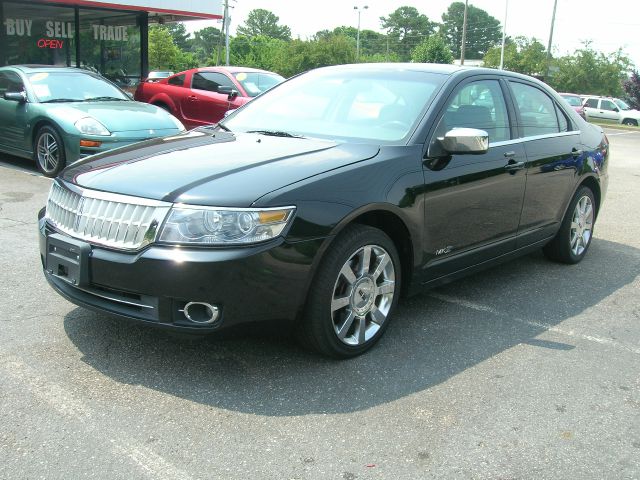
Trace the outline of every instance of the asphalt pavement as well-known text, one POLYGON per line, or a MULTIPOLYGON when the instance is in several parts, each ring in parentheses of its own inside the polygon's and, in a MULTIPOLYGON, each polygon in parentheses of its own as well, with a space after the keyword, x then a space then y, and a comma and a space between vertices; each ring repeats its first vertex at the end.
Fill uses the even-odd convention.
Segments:
POLYGON ((576 267, 553 264, 538 252, 404 301, 381 343, 364 356, 348 361, 331 361, 299 349, 284 331, 260 332, 249 330, 212 338, 195 339, 127 323, 74 306, 53 292, 42 276, 37 243, 36 212, 44 205, 50 184, 25 160, 0 156, 0 441, 0 479, 352 479, 639 479, 640 475, 640 159, 640 131, 607 129, 612 147, 609 191, 595 228, 595 237, 586 259, 576 267))

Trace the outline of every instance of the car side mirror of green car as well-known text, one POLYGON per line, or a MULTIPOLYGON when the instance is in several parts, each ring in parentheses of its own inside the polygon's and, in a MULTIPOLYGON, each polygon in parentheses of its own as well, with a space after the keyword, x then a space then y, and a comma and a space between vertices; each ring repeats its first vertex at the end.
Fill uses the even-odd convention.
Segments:
POLYGON ((20 103, 25 103, 27 100, 26 92, 22 91, 20 92, 5 92, 3 96, 4 99, 7 100, 12 101, 16 101, 20 103))
POLYGON ((454 128, 446 132, 444 136, 437 139, 446 152, 453 154, 483 154, 487 152, 489 147, 489 136, 486 131, 472 128, 454 128))

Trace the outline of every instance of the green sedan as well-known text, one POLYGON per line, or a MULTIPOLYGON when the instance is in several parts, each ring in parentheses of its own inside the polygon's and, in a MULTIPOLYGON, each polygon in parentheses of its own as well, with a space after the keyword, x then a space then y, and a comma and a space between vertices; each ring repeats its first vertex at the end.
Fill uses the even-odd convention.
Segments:
POLYGON ((0 68, 0 151, 10 154, 35 160, 39 169, 45 176, 54 177, 68 164, 90 155, 155 137, 174 135, 185 130, 180 121, 159 107, 134 101, 115 85, 100 76, 90 72, 74 68, 43 66, 12 66, 0 68))

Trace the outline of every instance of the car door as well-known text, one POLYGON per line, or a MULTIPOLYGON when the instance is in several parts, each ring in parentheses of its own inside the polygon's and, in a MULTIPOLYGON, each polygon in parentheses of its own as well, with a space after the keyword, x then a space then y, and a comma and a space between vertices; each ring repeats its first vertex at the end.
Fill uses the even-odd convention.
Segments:
POLYGON ((225 112, 231 108, 232 104, 227 93, 219 93, 218 90, 221 87, 237 88, 231 80, 224 74, 220 72, 203 71, 201 72, 194 72, 191 83, 191 88, 188 99, 189 117, 193 122, 199 125, 208 125, 220 121, 224 116, 225 112))
POLYGON ((613 101, 606 99, 601 99, 598 113, 601 120, 610 123, 620 123, 620 111, 613 101))
POLYGON ((599 98, 587 98, 583 105, 585 113, 588 119, 598 119, 601 117, 599 111, 599 98))
POLYGON ((526 155, 526 190, 518 234, 517 247, 522 247, 548 238, 554 234, 561 220, 579 174, 578 169, 583 159, 580 132, 560 104, 537 85, 518 80, 509 80, 509 85, 513 93, 518 121, 519 133, 523 141, 526 155))
POLYGON ((429 281, 451 272, 460 270, 514 250, 525 188, 525 154, 521 141, 516 138, 512 125, 514 112, 505 95, 506 87, 497 77, 474 77, 458 86, 449 97, 437 120, 437 127, 429 142, 429 148, 424 165, 425 187, 425 245, 426 265, 424 280, 429 281), (489 150, 481 155, 459 154, 448 155, 439 144, 439 138, 452 129, 465 127, 485 130, 489 136, 489 150))
POLYGON ((27 131, 28 104, 12 100, 8 100, 4 99, 4 92, 25 92, 26 90, 22 78, 15 72, 8 70, 0 71, 0 144, 4 150, 8 150, 19 153, 24 153, 29 152, 31 146, 26 144, 27 140, 26 129, 27 131))

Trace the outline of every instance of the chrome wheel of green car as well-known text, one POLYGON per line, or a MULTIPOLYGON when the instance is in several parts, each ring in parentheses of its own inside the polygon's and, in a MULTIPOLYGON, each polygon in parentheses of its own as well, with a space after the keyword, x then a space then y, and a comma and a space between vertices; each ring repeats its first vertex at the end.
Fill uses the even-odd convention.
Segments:
POLYGON ((39 169, 46 177, 54 177, 65 165, 65 158, 64 145, 60 136, 54 128, 49 126, 44 126, 39 130, 34 143, 34 155, 39 169))

